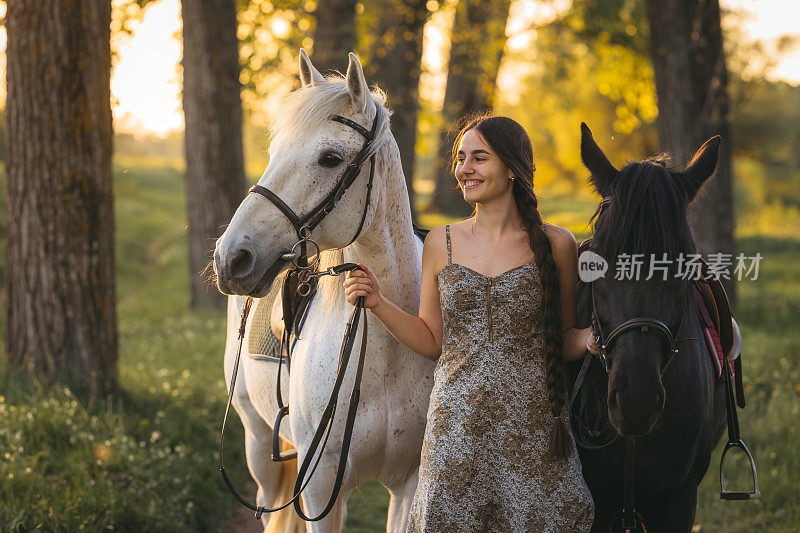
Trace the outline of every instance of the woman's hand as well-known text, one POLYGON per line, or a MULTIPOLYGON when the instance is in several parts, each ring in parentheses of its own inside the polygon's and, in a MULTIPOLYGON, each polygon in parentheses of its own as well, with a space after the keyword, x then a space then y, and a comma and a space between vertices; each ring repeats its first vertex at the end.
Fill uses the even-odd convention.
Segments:
POLYGON ((362 263, 358 263, 360 268, 359 270, 353 270, 348 272, 344 285, 345 293, 347 301, 353 305, 355 305, 357 298, 363 296, 365 297, 364 306, 368 309, 374 309, 380 302, 381 296, 377 279, 369 267, 362 263))
POLYGON ((596 341, 594 333, 591 328, 587 328, 586 349, 591 353, 595 355, 599 354, 600 348, 596 343, 596 341))

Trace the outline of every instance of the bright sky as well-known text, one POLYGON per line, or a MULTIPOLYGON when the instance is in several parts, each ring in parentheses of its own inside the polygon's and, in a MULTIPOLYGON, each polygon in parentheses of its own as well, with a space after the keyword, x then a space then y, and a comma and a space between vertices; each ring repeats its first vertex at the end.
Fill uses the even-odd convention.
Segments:
MULTIPOLYGON (((133 23, 133 36, 121 38, 115 45, 119 52, 119 61, 112 76, 112 92, 116 103, 114 107, 115 127, 118 131, 136 132, 141 131, 163 134, 184 128, 180 99, 179 74, 177 68, 181 55, 181 44, 178 38, 181 26, 179 0, 160 0, 147 7, 142 23, 133 23)), ((800 36, 800 3, 788 0, 722 0, 723 7, 743 11, 746 15, 741 22, 749 39, 765 40, 767 46, 773 46, 778 37, 785 34, 800 36)), ((452 15, 448 16, 448 9, 435 14, 432 23, 426 27, 425 40, 424 74, 421 80, 423 92, 429 91, 435 104, 443 98, 444 66, 448 51, 447 33, 452 21, 452 15)), ((514 0, 508 26, 509 48, 522 50, 533 36, 523 30, 528 22, 553 16, 570 5, 568 0, 545 4, 540 0, 514 0)), ((781 57, 767 77, 800 84, 800 46, 796 46, 781 57)), ((0 31, 0 44, 5 48, 5 28, 0 31)), ((510 76, 509 69, 505 69, 500 76, 510 76)))
POLYGON ((181 19, 179 0, 160 0, 147 7, 141 22, 135 21, 131 22, 132 36, 121 35, 112 45, 118 50, 118 62, 112 73, 111 87, 113 102, 114 126, 116 131, 131 132, 145 131, 161 135, 184 128, 180 89, 180 75, 178 69, 182 52, 182 44, 180 39, 181 19))
MULTIPOLYGON (((787 35, 800 39, 800 3, 795 0, 722 0, 722 5, 728 9, 743 12, 745 16, 742 22, 743 28, 750 39, 764 41, 768 50, 772 50, 776 55, 775 46, 778 36, 787 35)), ((772 80, 783 80, 788 81, 794 85, 800 84, 800 47, 796 44, 792 49, 785 51, 767 77, 772 80)))

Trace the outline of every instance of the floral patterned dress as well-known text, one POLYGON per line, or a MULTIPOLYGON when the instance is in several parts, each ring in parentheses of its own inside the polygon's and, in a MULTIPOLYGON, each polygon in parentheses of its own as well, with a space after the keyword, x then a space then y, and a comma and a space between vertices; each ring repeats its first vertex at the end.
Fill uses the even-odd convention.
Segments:
MULTIPOLYGON (((418 485, 410 511, 407 532, 577 532, 591 529, 594 511, 593 499, 584 481, 575 445, 569 459, 554 462, 545 457, 553 422, 546 385, 545 343, 543 333, 542 286, 535 262, 529 262, 491 278, 451 261, 449 226, 446 226, 448 263, 438 274, 443 323, 443 346, 435 371, 422 452, 418 485)), ((561 415, 568 428, 568 411, 565 405, 561 415)))

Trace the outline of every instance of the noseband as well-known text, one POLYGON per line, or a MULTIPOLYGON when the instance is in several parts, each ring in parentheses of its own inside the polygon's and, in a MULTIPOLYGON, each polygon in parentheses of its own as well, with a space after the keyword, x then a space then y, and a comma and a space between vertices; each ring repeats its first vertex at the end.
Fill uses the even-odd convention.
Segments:
POLYGON ((613 329, 607 338, 603 333, 595 306, 594 283, 590 283, 592 312, 591 317, 591 327, 600 350, 597 356, 608 374, 611 370, 611 364, 608 358, 608 351, 614 341, 624 333, 630 330, 639 329, 645 334, 651 327, 664 336, 669 347, 669 355, 666 362, 662 368, 660 374, 662 376, 675 356, 679 353, 678 343, 690 340, 697 340, 693 338, 678 339, 682 329, 686 312, 686 303, 688 299, 688 294, 691 289, 691 283, 685 294, 678 328, 674 336, 668 326, 661 320, 649 317, 636 317, 627 320, 613 329))
MULTIPOLYGON (((281 260, 292 260, 295 270, 308 271, 316 267, 319 261, 319 246, 311 237, 312 232, 335 207, 347 190, 354 182, 360 174, 363 163, 369 156, 370 162, 370 170, 364 207, 358 228, 347 246, 353 243, 358 237, 363 228, 370 201, 374 175, 376 153, 369 154, 374 144, 376 131, 383 112, 381 106, 375 104, 376 113, 370 130, 351 120, 339 115, 332 115, 330 119, 353 128, 364 137, 364 142, 360 151, 348 166, 332 191, 327 195, 312 209, 301 217, 284 202, 276 193, 261 185, 253 185, 248 192, 259 194, 275 205, 292 225, 297 235, 298 239, 289 252, 282 255, 281 260), (309 250, 307 244, 312 244, 315 250, 313 263, 308 264, 309 250)), ((308 293, 310 286, 305 279, 298 288, 298 292, 305 297, 308 293)))

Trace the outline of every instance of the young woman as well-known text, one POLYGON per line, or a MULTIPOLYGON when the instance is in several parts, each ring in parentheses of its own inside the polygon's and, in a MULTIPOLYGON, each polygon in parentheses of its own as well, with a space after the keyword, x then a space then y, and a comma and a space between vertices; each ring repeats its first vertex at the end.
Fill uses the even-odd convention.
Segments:
POLYGON ((407 314, 380 294, 379 281, 367 265, 349 274, 344 284, 349 303, 365 295, 365 304, 397 340, 425 357, 437 360, 419 471, 419 481, 410 512, 408 532, 474 531, 589 531, 593 518, 593 501, 582 476, 573 438, 567 429, 568 418, 563 361, 582 357, 591 339, 590 330, 576 329, 577 246, 573 235, 563 228, 542 222, 533 188, 533 154, 530 139, 520 124, 506 117, 482 117, 471 122, 460 133, 454 151, 454 173, 466 201, 475 206, 475 215, 464 221, 431 230, 424 244, 419 316, 407 314))

